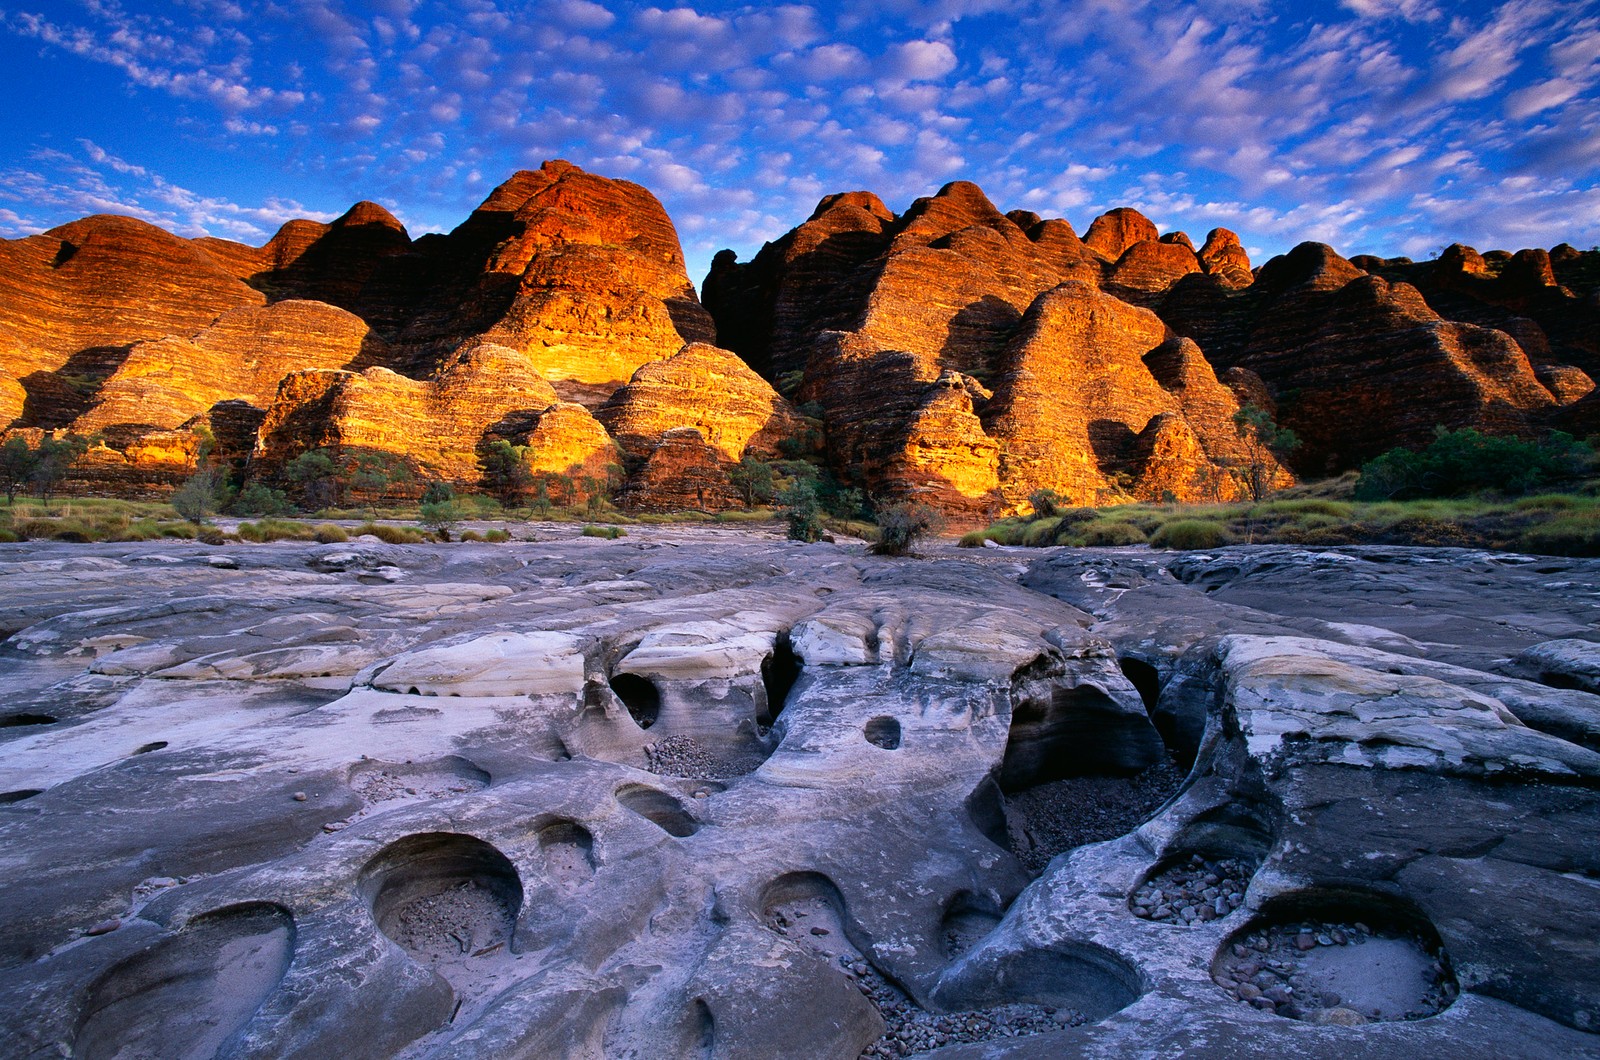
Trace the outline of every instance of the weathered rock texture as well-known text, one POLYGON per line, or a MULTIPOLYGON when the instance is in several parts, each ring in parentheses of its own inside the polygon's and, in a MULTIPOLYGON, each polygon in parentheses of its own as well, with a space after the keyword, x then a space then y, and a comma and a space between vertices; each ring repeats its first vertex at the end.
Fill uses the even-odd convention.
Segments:
POLYGON ((364 540, 336 546, 0 545, 0 670, 7 693, 0 734, 0 1035, 15 1056, 814 1056, 1107 1057, 1599 1056, 1600 698, 1593 693, 1600 565, 1451 550, 1232 548, 1203 555, 1059 550, 1023 569, 1010 554, 942 552, 915 562, 870 558, 859 544, 797 547, 770 534, 643 526, 610 543, 552 524, 537 543, 395 547, 364 540), (1110 792, 1173 755, 1183 776, 1172 797, 1102 841, 1072 844, 1030 872, 1019 857, 1019 806, 1093 819, 1105 806, 1050 796, 1088 783, 1110 792), (1307 997, 1288 963, 1254 959, 1250 938, 1306 920, 1333 926, 1304 945, 1347 966, 1335 1000, 1307 997), (1198 855, 1235 864, 1227 896, 1183 894, 1209 914, 1156 918, 1136 900, 1198 855), (1406 1019, 1426 980, 1448 987, 1406 1019))

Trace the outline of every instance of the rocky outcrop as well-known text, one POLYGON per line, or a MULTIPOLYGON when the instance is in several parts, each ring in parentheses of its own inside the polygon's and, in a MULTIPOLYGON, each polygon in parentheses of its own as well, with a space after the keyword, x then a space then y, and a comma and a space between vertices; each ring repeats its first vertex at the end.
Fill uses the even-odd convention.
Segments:
POLYGON ((721 447, 708 441, 697 427, 683 426, 666 430, 650 449, 647 457, 629 476, 620 493, 619 502, 625 509, 653 512, 688 510, 716 512, 743 506, 728 474, 734 465, 721 447))
POLYGON ((1180 286, 1162 303, 1161 312, 1178 332, 1194 339, 1215 366, 1248 368, 1278 397, 1279 424, 1294 430, 1304 444, 1294 457, 1296 466, 1316 474, 1355 466, 1394 445, 1425 446, 1439 423, 1498 432, 1529 431, 1548 417, 1556 402, 1536 377, 1524 351, 1504 332, 1440 318, 1414 287, 1367 274, 1323 244, 1302 244, 1289 254, 1266 263, 1251 286, 1233 294, 1221 287, 1180 286))
POLYGON ((262 424, 253 466, 256 473, 270 477, 289 460, 308 449, 327 448, 342 452, 376 452, 401 458, 422 476, 470 486, 478 483, 477 448, 489 429, 516 411, 547 409, 559 401, 555 392, 520 352, 484 342, 457 350, 429 380, 412 380, 382 367, 361 371, 311 370, 292 373, 284 378, 262 424))
POLYGON ((255 1056, 551 1056, 590 1042, 596 1055, 858 1056, 936 1051, 964 1057, 1587 1056, 1595 1052, 1599 922, 1590 881, 1600 870, 1600 714, 1592 686, 1600 565, 1439 549, 1234 547, 1200 554, 1060 549, 1018 572, 1014 554, 865 558, 858 544, 795 546, 768 535, 646 523, 615 542, 542 527, 538 543, 230 545, 225 556, 194 542, 0 544, 3 715, 0 1009, 25 1053, 209 1055, 218 1039, 255 1056), (1500 672, 1510 658, 1538 681, 1500 672))
POLYGON ((1192 345, 1182 345, 1154 313, 1130 305, 1085 284, 1069 282, 1040 297, 1030 309, 1008 354, 1008 369, 983 417, 988 430, 1000 441, 999 485, 1009 504, 1019 508, 1034 489, 1050 489, 1080 505, 1129 496, 1159 499, 1167 490, 1180 497, 1232 499, 1243 487, 1228 468, 1245 461, 1233 415, 1239 408, 1230 391, 1217 382, 1192 345), (1172 390, 1166 389, 1151 367, 1159 370, 1172 390), (1202 434, 1211 440, 1212 454, 1201 443, 1202 434), (1196 415, 1193 424, 1183 422, 1189 409, 1196 415))
POLYGON ((568 505, 586 501, 591 494, 608 492, 622 473, 621 454, 608 432, 583 405, 561 402, 536 411, 515 413, 486 429, 485 440, 502 439, 523 448, 523 459, 536 492, 542 483, 545 493, 554 503, 568 505))
POLYGON ((408 372, 424 374, 462 341, 475 335, 519 351, 567 398, 597 407, 643 363, 672 355, 686 342, 714 340, 715 330, 686 275, 676 232, 656 198, 639 185, 589 174, 569 163, 552 161, 535 171, 521 171, 499 186, 465 222, 446 237, 419 241, 411 252, 388 259, 367 284, 365 312, 371 324, 403 351, 408 372))
POLYGON ((1229 288, 1242 288, 1254 281, 1249 259, 1240 242, 1238 235, 1227 228, 1212 229, 1198 255, 1202 270, 1229 288))
POLYGON ((1116 262, 1134 245, 1143 242, 1159 242, 1159 233, 1154 224, 1137 210, 1123 207, 1114 209, 1095 219, 1083 237, 1084 244, 1108 262, 1116 262))
POLYGON ((136 343, 96 392, 94 404, 73 422, 72 429, 83 434, 129 425, 174 429, 220 401, 241 400, 264 409, 277 391, 279 381, 290 372, 315 369, 339 369, 384 361, 384 345, 358 316, 325 303, 293 300, 226 312, 215 323, 187 338, 167 338, 136 343))
POLYGON ((703 343, 692 343, 668 358, 644 364, 595 414, 628 457, 634 460, 645 460, 669 431, 691 426, 727 460, 737 463, 746 453, 765 460, 779 455, 779 444, 788 438, 798 443, 806 431, 806 423, 789 402, 731 352, 703 343))

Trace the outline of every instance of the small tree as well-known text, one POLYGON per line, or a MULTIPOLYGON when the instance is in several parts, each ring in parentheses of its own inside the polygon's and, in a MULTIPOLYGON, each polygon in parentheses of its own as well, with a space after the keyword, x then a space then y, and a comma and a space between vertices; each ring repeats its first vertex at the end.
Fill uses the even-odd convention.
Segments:
POLYGON ((392 488, 414 479, 411 470, 403 458, 394 454, 373 452, 358 455, 351 466, 348 475, 350 484, 354 489, 373 496, 378 504, 383 504, 392 488))
POLYGON ((339 493, 338 468, 331 452, 324 447, 302 453, 286 464, 284 470, 285 477, 296 486, 301 498, 301 506, 309 511, 337 505, 339 493))
POLYGON ((777 495, 778 502, 783 508, 788 528, 787 533, 788 538, 809 543, 820 540, 825 530, 824 518, 815 480, 811 479, 796 479, 777 495))
POLYGON ((224 476, 218 468, 206 467, 196 471, 170 498, 170 503, 179 516, 198 526, 209 516, 219 509, 225 487, 224 476))
POLYGON ((1028 496, 1028 500, 1033 508, 1035 516, 1041 519, 1050 518, 1059 514, 1063 506, 1063 499, 1055 490, 1047 488, 1042 488, 1032 491, 1028 496))
POLYGON ((547 517, 553 505, 549 487, 550 477, 547 473, 537 477, 533 494, 530 500, 530 506, 540 518, 547 517))
POLYGON ((1234 415, 1234 423, 1246 451, 1246 485, 1253 501, 1261 501, 1272 492, 1280 458, 1285 456, 1299 446, 1299 439, 1292 430, 1278 427, 1268 411, 1252 405, 1245 405, 1234 415))
POLYGON ((87 450, 87 440, 70 434, 60 438, 43 438, 36 451, 36 460, 30 476, 42 502, 47 503, 54 492, 66 478, 71 464, 87 450))
POLYGON ((944 525, 940 513, 928 505, 916 502, 902 501, 878 507, 877 516, 879 536, 869 550, 878 555, 901 556, 909 554, 917 541, 937 532, 944 525))
POLYGON ((448 540, 450 531, 461 518, 461 512, 455 500, 452 498, 443 500, 422 503, 419 508, 419 522, 442 538, 448 540))
POLYGON ((14 504, 15 495, 31 481, 39 460, 39 455, 22 436, 13 436, 0 445, 0 480, 3 480, 8 505, 14 504))
POLYGON ((519 499, 533 485, 533 475, 526 462, 527 447, 514 445, 502 439, 497 439, 484 446, 479 452, 479 466, 482 471, 485 488, 507 507, 514 507, 519 499))
POLYGON ((239 492, 233 501, 229 510, 238 515, 252 515, 271 516, 285 514, 292 507, 283 491, 270 488, 259 482, 252 482, 245 485, 239 492))
POLYGON ((771 465, 747 454, 741 458, 740 463, 729 471, 730 481, 740 496, 746 509, 770 502, 775 497, 773 469, 771 465))

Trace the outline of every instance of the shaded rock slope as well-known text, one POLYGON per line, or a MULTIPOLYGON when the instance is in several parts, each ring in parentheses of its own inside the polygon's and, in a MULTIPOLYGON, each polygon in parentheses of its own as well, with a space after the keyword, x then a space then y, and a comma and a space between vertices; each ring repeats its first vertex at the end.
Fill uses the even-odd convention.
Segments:
POLYGON ((738 502, 727 472, 742 458, 821 453, 837 477, 877 501, 925 501, 960 526, 1027 508, 1030 493, 1049 488, 1076 504, 1140 499, 1225 500, 1244 496, 1251 483, 1345 470, 1392 445, 1426 442, 1437 425, 1529 434, 1553 426, 1585 434, 1596 428, 1600 256, 1568 247, 1483 254, 1457 245, 1432 262, 1354 258, 1308 242, 1254 270, 1237 234, 1214 228, 1201 245, 1126 207, 1094 219, 1081 237, 1067 221, 997 208, 976 185, 956 181, 897 214, 867 191, 825 196, 809 219, 744 263, 719 253, 697 299, 671 219, 647 189, 554 161, 508 178, 453 232, 413 238, 383 206, 363 201, 332 222, 290 221, 262 248, 209 238, 185 240, 130 218, 96 216, 0 246, 0 430, 76 432, 98 441, 76 468, 79 489, 157 497, 183 480, 220 431, 232 431, 231 466, 270 483, 299 451, 331 446, 348 464, 376 457, 406 465, 412 493, 430 478, 476 487, 482 447, 500 439, 520 446, 531 473, 574 484, 620 466, 624 501, 636 509, 727 508, 738 502), (1247 446, 1233 417, 1245 403, 1265 407, 1304 441, 1289 469, 1247 446), (406 425, 374 414, 391 401, 406 425))
POLYGON ((794 546, 771 533, 647 527, 615 543, 545 526, 546 540, 497 546, 277 545, 0 545, 0 670, 7 692, 0 731, 0 1028, 7 1056, 215 1055, 233 1057, 1009 1056, 1600 1056, 1600 695, 1600 564, 1440 549, 1243 547, 1176 556, 1133 550, 939 553, 918 561, 870 558, 859 545, 794 546))

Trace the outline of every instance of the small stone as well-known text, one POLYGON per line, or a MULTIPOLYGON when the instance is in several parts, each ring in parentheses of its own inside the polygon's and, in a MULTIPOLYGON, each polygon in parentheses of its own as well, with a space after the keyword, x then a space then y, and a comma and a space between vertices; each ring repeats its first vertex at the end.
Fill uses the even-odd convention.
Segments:
POLYGON ((91 937, 103 935, 118 930, 122 925, 120 918, 111 918, 99 922, 85 930, 84 934, 91 937))
POLYGON ((1198 915, 1198 911, 1193 905, 1183 907, 1180 911, 1180 916, 1187 921, 1195 919, 1198 915))
POLYGON ((1260 972, 1262 967, 1257 963, 1251 962, 1247 962, 1239 965, 1236 970, 1236 974, 1241 978, 1252 978, 1260 972))
POLYGON ((1263 995, 1260 988, 1251 983, 1243 983, 1239 985, 1237 992, 1241 1000, 1252 1002, 1263 995))
POLYGON ((1348 944, 1349 938, 1345 931, 1339 929, 1335 929, 1331 933, 1334 942, 1339 945, 1343 946, 1348 944))
POLYGON ((1150 919, 1152 914, 1149 908, 1142 906, 1136 906, 1132 911, 1134 916, 1144 919, 1150 919))
POLYGON ((1320 1012, 1316 1018, 1316 1022, 1326 1025, 1352 1027, 1365 1025, 1369 1022, 1367 1018, 1357 1011, 1346 1007, 1336 1007, 1320 1012))
POLYGON ((1305 1009, 1293 1002, 1289 1002, 1278 1005, 1276 1011, 1279 1016, 1286 1018, 1298 1020, 1304 1019, 1306 1015, 1305 1009))
POLYGON ((1254 949, 1258 952, 1265 953, 1270 950, 1270 941, 1264 937, 1255 939, 1252 944, 1254 949))
POLYGON ((1328 934, 1324 933, 1316 935, 1316 943, 1320 946, 1330 946, 1334 945, 1334 939, 1328 934))
POLYGON ((292 797, 294 801, 301 802, 307 801, 308 797, 306 793, 302 791, 295 791, 292 797))
POLYGON ((1356 931, 1364 935, 1371 935, 1372 933, 1371 929, 1363 923, 1357 922, 1354 926, 1356 931))
POLYGON ((335 833, 344 830, 347 826, 347 822, 331 822, 323 825, 323 831, 326 833, 335 833))
POLYGON ((1251 952, 1243 945, 1235 942, 1231 947, 1231 951, 1236 958, 1245 958, 1251 952))
POLYGON ((1285 1004, 1292 1000, 1292 992, 1290 988, 1281 984, 1262 991, 1263 996, 1278 1004, 1285 1004))
POLYGON ((1275 1012, 1276 1006, 1270 999, 1263 997, 1257 997, 1249 1003, 1258 1010, 1269 1012, 1275 1012))
POLYGON ((1309 933, 1301 933, 1296 936, 1295 941, 1295 946, 1301 951, 1308 951, 1316 947, 1316 939, 1309 933))
POLYGON ((826 936, 831 934, 829 929, 818 926, 814 926, 810 928, 810 934, 814 936, 826 936))
POLYGON ((1225 898, 1219 896, 1214 899, 1212 907, 1215 913, 1219 917, 1225 917, 1231 910, 1225 898))
POLYGON ((1318 995, 1318 1002, 1325 1008, 1331 1009, 1339 1006, 1342 1000, 1339 994, 1331 991, 1324 991, 1318 995))
POLYGON ((1163 904, 1157 907, 1152 914, 1152 918, 1158 920, 1164 920, 1172 918, 1173 914, 1172 908, 1168 905, 1163 904))

